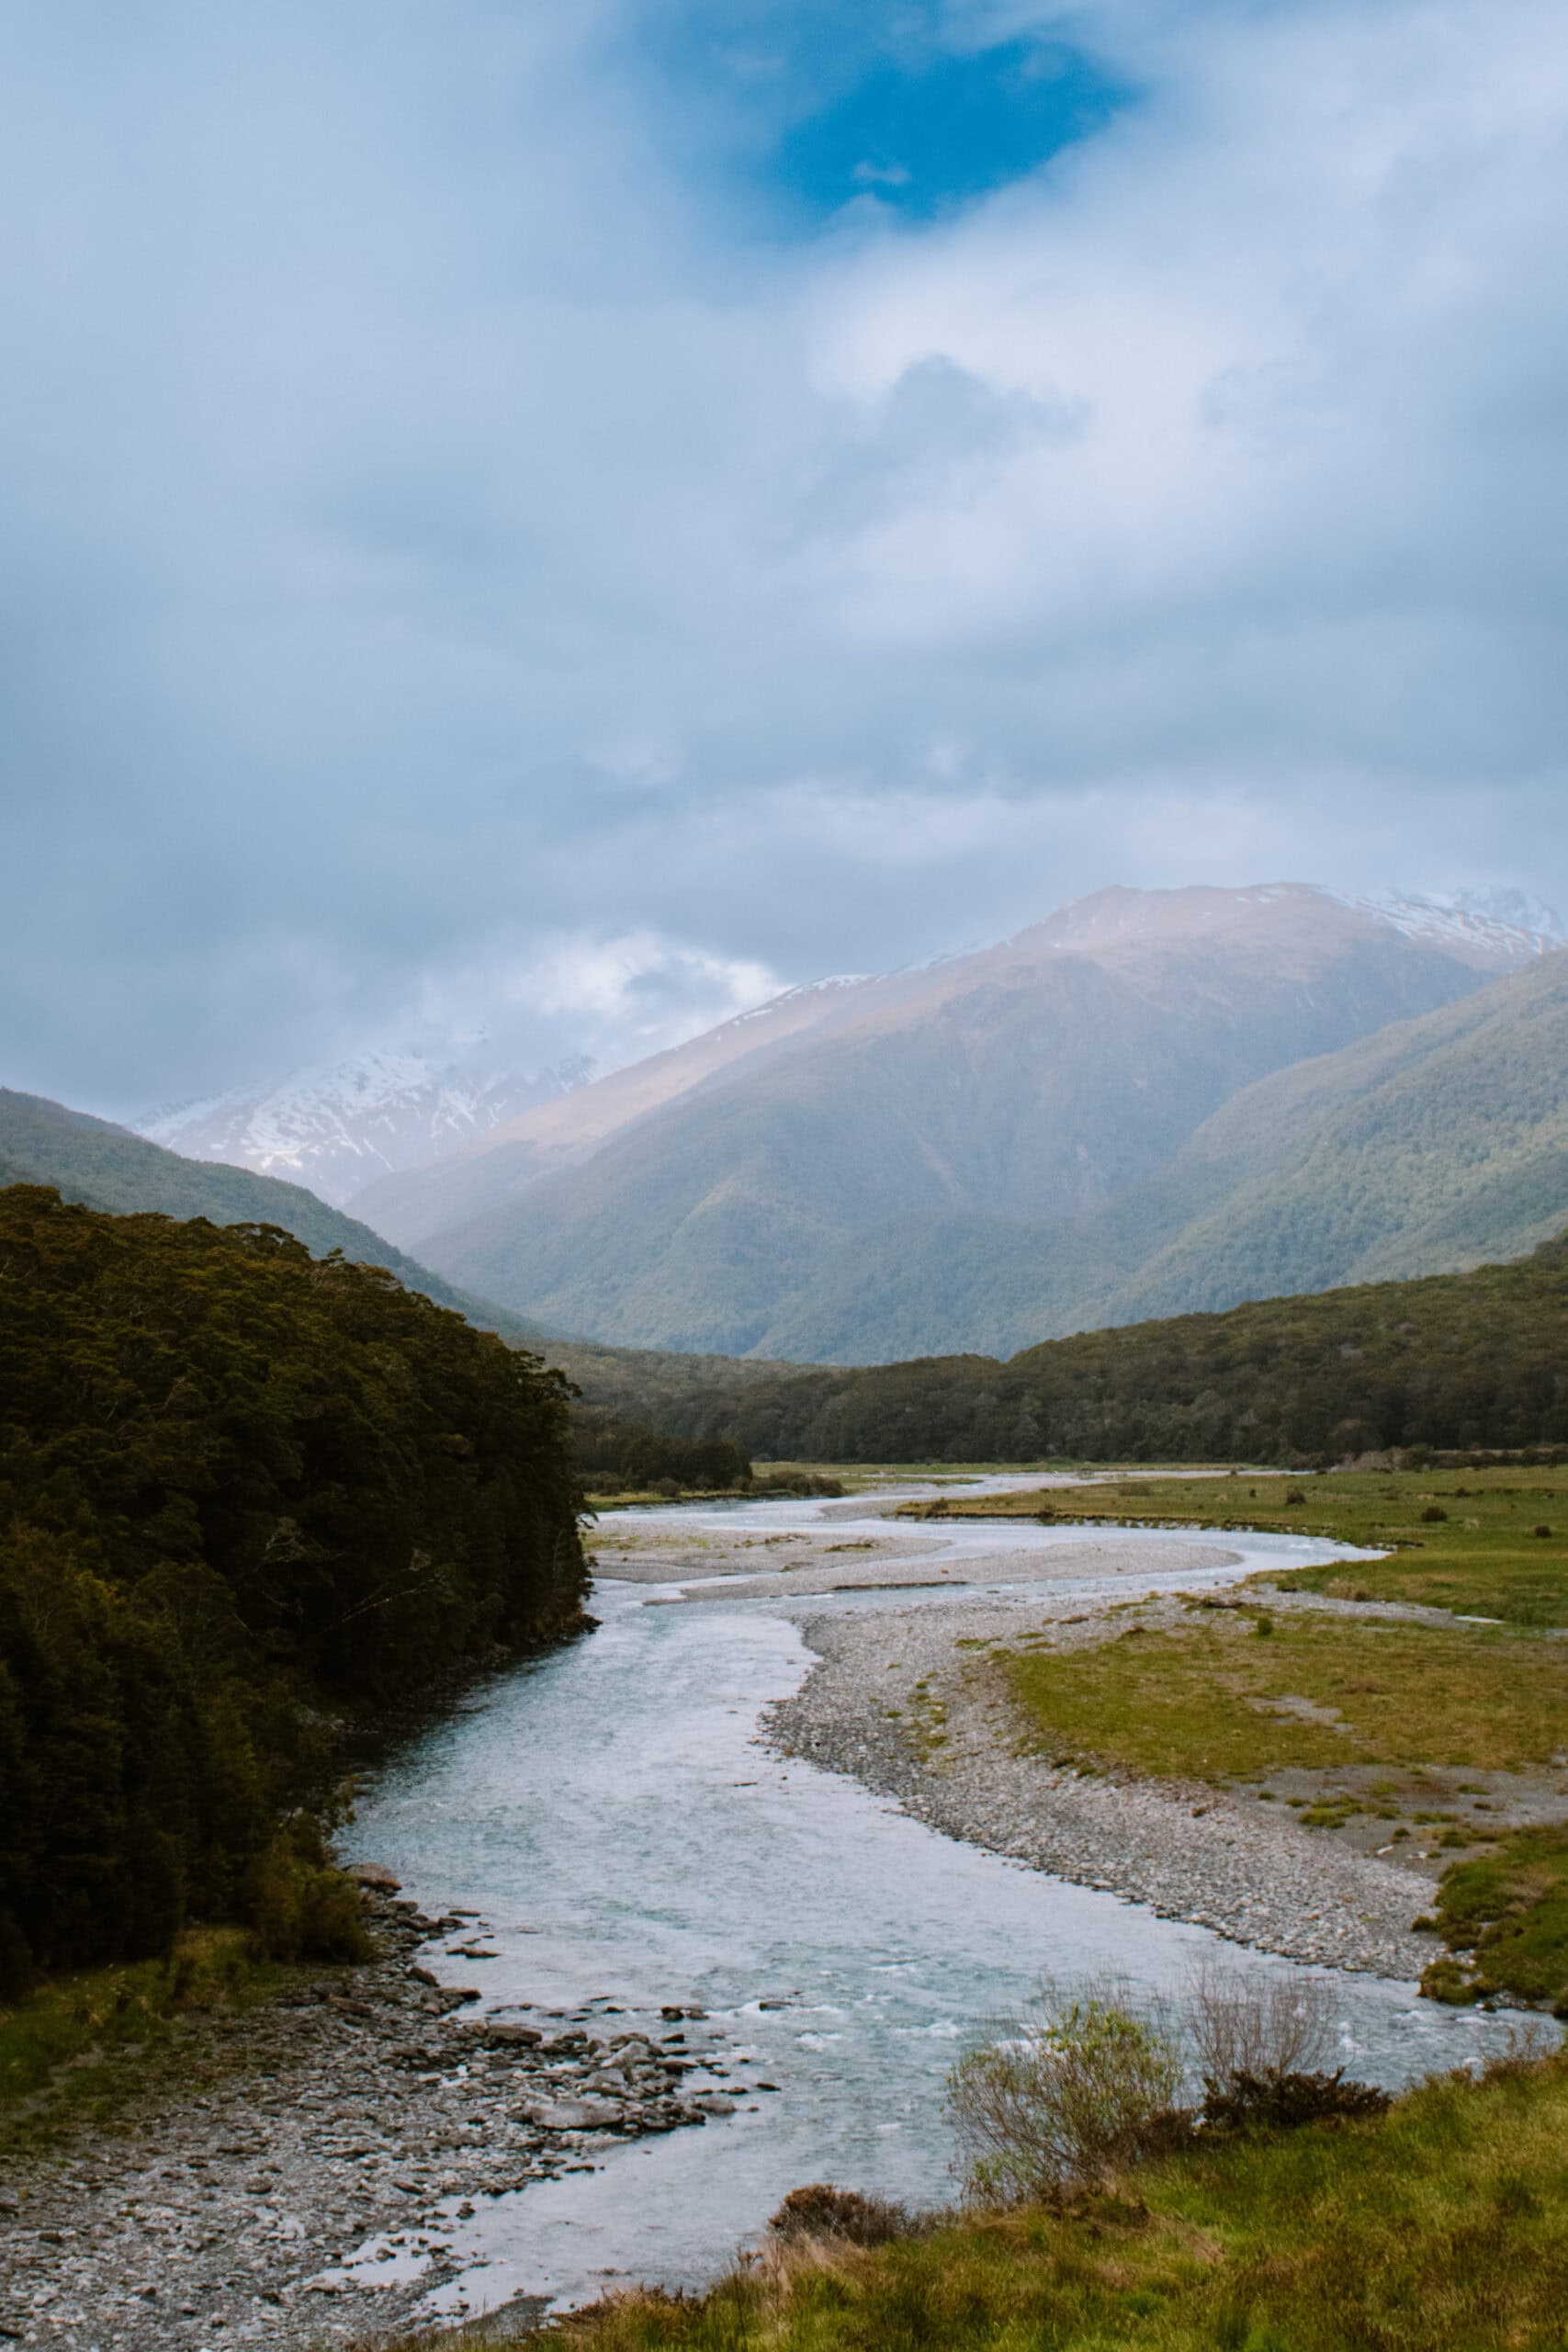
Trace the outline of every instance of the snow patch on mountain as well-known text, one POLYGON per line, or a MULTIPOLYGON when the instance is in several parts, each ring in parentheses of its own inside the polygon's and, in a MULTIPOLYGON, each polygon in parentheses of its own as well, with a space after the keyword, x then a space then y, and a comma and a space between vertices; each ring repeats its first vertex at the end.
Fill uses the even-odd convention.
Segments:
POLYGON ((1463 890, 1439 898, 1392 893, 1371 897, 1343 897, 1340 902, 1385 922, 1406 937, 1440 945, 1501 969, 1514 969, 1568 944, 1568 931, 1554 910, 1518 889, 1463 890))
POLYGON ((295 1071, 280 1080, 236 1089, 148 1116, 137 1128, 148 1139, 191 1158, 228 1162, 305 1184, 321 1197, 341 1207, 369 1182, 386 1173, 419 1166, 586 1080, 591 1066, 579 1059, 539 1072, 522 1073, 473 1054, 452 1063, 417 1053, 372 1050, 334 1064, 295 1071))

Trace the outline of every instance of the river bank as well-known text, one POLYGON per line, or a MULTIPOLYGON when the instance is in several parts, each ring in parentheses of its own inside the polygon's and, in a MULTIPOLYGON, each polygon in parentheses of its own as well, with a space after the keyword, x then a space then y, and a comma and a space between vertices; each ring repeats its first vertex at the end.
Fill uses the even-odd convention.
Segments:
MULTIPOLYGON (((976 1669, 983 1647, 1046 1633, 1056 1648, 1088 1646, 1129 1622, 1125 1603, 1073 1597, 1042 1602, 1038 1590, 1028 1597, 804 1620, 802 1633, 820 1661, 797 1693, 768 1711, 765 1736, 778 1751, 851 1776, 938 1830, 1079 1884, 1105 1890, 1263 1951, 1399 1979, 1415 1979, 1433 1956, 1432 1939, 1411 1932, 1438 1871, 1416 1853, 1399 1862, 1355 1853, 1300 1827, 1281 1808, 1199 1781, 1168 1783, 1087 1775, 1021 1748, 1024 1727, 994 1681, 976 1669)), ((1184 1602, 1169 1598, 1140 1606, 1136 1621, 1155 1630, 1179 1623, 1184 1602)))
POLYGON ((585 2167, 619 2142, 701 2121, 731 2107, 716 2085, 702 2089, 705 2033, 680 2015, 633 2016, 592 2007, 545 2013, 530 2027, 475 2010, 477 1996, 437 1982, 427 1959, 483 1957, 484 1928, 470 1914, 428 1917, 372 1873, 363 1894, 378 1956, 367 1966, 330 1972, 239 2018, 201 2019, 188 2034, 188 2070, 130 2109, 118 2131, 76 2132, 61 2146, 7 2159, 0 2187, 0 2336, 72 2352, 174 2352, 186 2346, 265 2344, 269 2352, 356 2337, 397 2324, 457 2267, 445 2261, 452 2230, 487 2199, 585 2167))

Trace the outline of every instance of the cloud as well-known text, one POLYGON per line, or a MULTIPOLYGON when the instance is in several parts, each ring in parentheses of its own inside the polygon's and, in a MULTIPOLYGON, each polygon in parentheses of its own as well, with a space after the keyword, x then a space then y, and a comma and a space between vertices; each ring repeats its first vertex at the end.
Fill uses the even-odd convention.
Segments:
POLYGON ((617 0, 547 13, 496 0, 350 0, 213 12, 189 1, 0 3, 0 319, 14 365, 1 400, 6 1077, 107 1108, 221 1085, 397 1027, 446 989, 457 1020, 510 974, 532 975, 538 1002, 512 1012, 543 1053, 577 1021, 608 1060, 783 978, 909 958, 1007 931, 1101 882, 1298 875, 1439 888, 1480 876, 1562 893, 1567 334, 1555 292, 1568 257, 1567 19, 1541 0, 1301 0, 949 7, 918 14, 921 54, 1069 50, 1134 99, 998 191, 915 223, 876 190, 807 224, 791 209, 785 133, 850 102, 899 55, 892 18, 868 10, 818 86, 784 10, 735 4, 690 15, 679 74, 663 12, 617 0))

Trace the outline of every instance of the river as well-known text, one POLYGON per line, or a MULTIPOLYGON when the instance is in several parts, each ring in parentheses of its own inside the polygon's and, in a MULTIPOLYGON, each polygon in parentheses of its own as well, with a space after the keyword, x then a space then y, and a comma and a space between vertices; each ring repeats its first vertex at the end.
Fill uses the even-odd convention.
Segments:
MULTIPOLYGON (((951 2147, 942 2120, 942 2081, 958 2052, 1024 2005, 1042 1978, 1111 1969, 1143 1988, 1172 1987, 1202 1955, 1235 1951, 1208 1932, 943 1838, 843 1779, 768 1753, 755 1736, 762 1709, 797 1688, 812 1659, 786 1601, 726 1596, 666 1606, 674 1589, 604 1578, 595 1589, 595 1634, 494 1679, 383 1770, 359 1809, 350 1850, 390 1866, 425 1911, 478 1913, 490 1959, 433 1958, 446 1982, 480 1985, 486 2007, 534 2023, 591 2012, 604 2035, 637 2026, 711 2038, 737 2110, 697 2128, 595 2153, 593 2167, 496 2199, 469 2217, 445 2217, 468 2267, 428 2300, 431 2318, 474 2312, 524 2290, 575 2303, 629 2278, 694 2287, 719 2271, 793 2187, 818 2178, 924 2203, 952 2196, 951 2147), (667 2003, 706 2013, 684 2028, 659 2017, 667 2003)), ((1352 2069, 1393 2083, 1472 2053, 1483 2023, 1416 2000, 1413 1985, 1340 1976, 1340 2042, 1352 2069)), ((661 1510, 658 1528, 707 1540, 820 1529, 829 1510, 837 1540, 889 1534, 869 1505, 777 1502, 661 1510)), ((946 1523, 942 1558, 967 1600, 990 1588, 962 1579, 985 1555, 1049 1552, 1090 1530, 946 1523)), ((1119 1594, 1219 1580, 1334 1552, 1320 1542, 1224 1533, 1214 1538, 1244 1557, 1225 1572, 1116 1577, 1119 1594)), ((800 1600, 795 1614, 909 1605, 913 1594, 894 1589, 800 1600)), ((625 1534, 634 1515, 615 1514, 602 1529, 625 1534)))

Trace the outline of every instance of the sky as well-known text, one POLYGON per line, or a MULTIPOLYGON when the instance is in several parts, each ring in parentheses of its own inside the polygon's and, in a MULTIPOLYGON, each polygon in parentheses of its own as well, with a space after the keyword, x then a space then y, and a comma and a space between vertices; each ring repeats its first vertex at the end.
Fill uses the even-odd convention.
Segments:
POLYGON ((588 1050, 606 1068, 819 973, 882 968, 996 939, 1103 885, 1314 879, 1348 889, 1508 885, 1568 901, 1568 11, 1548 0, 0 0, 0 1080, 118 1116, 386 1042, 491 1031, 535 1062, 588 1050))

